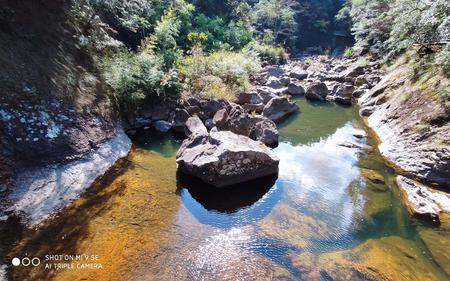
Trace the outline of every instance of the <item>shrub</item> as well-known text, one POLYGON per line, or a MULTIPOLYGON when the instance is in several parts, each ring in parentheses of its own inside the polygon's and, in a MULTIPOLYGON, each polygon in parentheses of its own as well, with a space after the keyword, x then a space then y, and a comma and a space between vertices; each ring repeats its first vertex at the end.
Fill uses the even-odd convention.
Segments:
POLYGON ((354 53, 354 49, 349 47, 350 48, 346 48, 344 52, 344 57, 351 58, 349 57, 353 57, 354 53))
POLYGON ((156 101, 162 99, 165 93, 162 81, 164 76, 162 69, 162 60, 153 55, 143 52, 136 54, 126 51, 122 51, 109 58, 104 59, 103 65, 106 81, 113 88, 112 99, 119 112, 124 113, 131 112, 145 101, 156 101))
POLYGON ((281 64, 286 62, 289 56, 287 52, 284 48, 279 46, 275 46, 259 42, 254 40, 248 44, 245 48, 247 51, 252 52, 258 54, 259 58, 263 61, 270 64, 281 64))
POLYGON ((191 55, 179 61, 179 72, 189 90, 194 94, 199 94, 208 98, 221 98, 232 99, 238 92, 248 90, 250 86, 250 79, 260 68, 260 62, 256 54, 248 51, 238 52, 234 52, 221 50, 207 55, 204 54, 200 48, 194 48, 191 55))

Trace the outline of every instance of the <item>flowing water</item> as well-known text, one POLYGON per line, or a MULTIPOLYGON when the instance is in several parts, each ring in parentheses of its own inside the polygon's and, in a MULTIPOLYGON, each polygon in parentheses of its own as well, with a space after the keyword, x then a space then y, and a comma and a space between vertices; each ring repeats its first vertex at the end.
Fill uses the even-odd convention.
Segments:
MULTIPOLYGON (((42 264, 36 267, 14 268, 9 271, 11 280, 164 280, 449 280, 446 271, 450 266, 448 254, 450 237, 441 229, 422 225, 411 219, 400 201, 391 170, 386 167, 375 149, 368 149, 363 144, 375 145, 372 140, 355 136, 355 130, 365 128, 355 109, 333 105, 313 104, 299 98, 300 112, 280 125, 281 143, 275 150, 281 160, 278 178, 265 178, 236 190, 205 190, 198 181, 177 178, 175 156, 181 141, 171 136, 149 138, 136 144, 128 158, 120 162, 104 177, 93 185, 83 196, 38 230, 25 230, 11 226, 3 235, 4 258, 6 262, 16 255, 41 257, 42 264), (101 264, 102 268, 60 269, 54 267, 58 262, 46 259, 46 255, 73 254, 97 255, 99 260, 89 262, 101 264), (384 177, 386 184, 374 184, 364 177, 363 169, 373 169, 384 177), (349 142, 358 144, 364 148, 348 147, 349 142), (51 264, 53 268, 45 268, 44 263, 51 264)), ((87 262, 72 261, 75 267, 87 262)))

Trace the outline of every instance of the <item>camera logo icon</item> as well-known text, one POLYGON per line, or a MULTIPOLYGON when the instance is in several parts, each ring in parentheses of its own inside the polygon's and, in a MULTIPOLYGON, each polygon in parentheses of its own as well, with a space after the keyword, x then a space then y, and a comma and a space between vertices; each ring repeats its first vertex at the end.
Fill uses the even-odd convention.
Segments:
POLYGON ((12 259, 12 265, 16 267, 21 265, 26 267, 30 266, 34 266, 35 267, 39 266, 41 262, 39 258, 35 257, 31 258, 27 257, 21 259, 16 257, 12 259))

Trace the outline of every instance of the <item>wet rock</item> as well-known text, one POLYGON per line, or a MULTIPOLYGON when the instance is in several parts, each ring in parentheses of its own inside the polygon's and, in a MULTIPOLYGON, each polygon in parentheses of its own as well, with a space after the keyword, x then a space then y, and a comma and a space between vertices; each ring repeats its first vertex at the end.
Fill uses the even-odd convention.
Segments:
POLYGON ((186 121, 185 126, 185 132, 186 136, 191 137, 200 136, 204 136, 208 135, 208 133, 207 129, 200 118, 196 116, 195 117, 191 117, 186 121))
POLYGON ((375 184, 385 184, 385 182, 384 178, 381 174, 376 171, 371 169, 367 169, 363 168, 362 170, 361 168, 361 174, 370 181, 375 184))
POLYGON ((305 90, 301 85, 294 83, 290 83, 288 86, 288 93, 292 95, 303 95, 305 94, 305 90))
POLYGON ((280 121, 289 115, 297 111, 298 111, 299 107, 294 103, 290 102, 287 98, 283 97, 278 97, 270 100, 265 106, 263 110, 263 116, 264 116, 270 119, 275 122, 279 122, 280 121))
POLYGON ((328 95, 328 89, 325 83, 321 82, 312 82, 307 88, 306 92, 305 97, 310 100, 318 100, 323 101, 325 100, 327 95, 328 95))
POLYGON ((172 127, 172 123, 169 122, 164 120, 157 120, 153 125, 156 130, 160 132, 165 133, 169 131, 172 127))
POLYGON ((293 68, 290 73, 290 77, 293 78, 300 80, 306 79, 308 76, 308 72, 302 68, 298 66, 297 66, 293 68))
POLYGON ((177 153, 177 158, 178 171, 190 175, 200 178, 203 181, 216 187, 224 187, 244 182, 277 173, 278 169, 279 160, 275 154, 261 142, 255 141, 245 136, 235 134, 229 131, 221 131, 217 132, 212 132, 208 135, 193 135, 189 138, 185 140, 177 153))
POLYGON ((403 198, 408 210, 414 217, 435 223, 439 223, 439 216, 441 212, 450 213, 450 196, 447 194, 432 190, 424 185, 400 175, 395 178, 397 183, 397 184, 403 196, 403 198))
POLYGON ((175 110, 172 125, 173 129, 178 132, 184 132, 184 130, 185 124, 188 119, 190 116, 190 115, 187 110, 178 108, 176 109, 175 110))
POLYGON ((218 111, 217 111, 213 118, 213 124, 220 130, 224 130, 227 128, 228 118, 228 113, 226 109, 222 109, 218 111))

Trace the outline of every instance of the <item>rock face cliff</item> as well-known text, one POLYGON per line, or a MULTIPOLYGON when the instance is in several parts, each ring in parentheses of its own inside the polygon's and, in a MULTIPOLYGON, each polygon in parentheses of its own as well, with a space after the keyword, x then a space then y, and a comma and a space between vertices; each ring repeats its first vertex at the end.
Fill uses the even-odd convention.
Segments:
MULTIPOLYGON (((103 81, 99 72, 98 62, 100 53, 111 47, 117 46, 118 42, 110 38, 105 31, 106 27, 97 17, 77 11, 77 3, 67 0, 27 0, 23 1, 7 0, 0 0, 0 157, 3 164, 0 168, 0 185, 13 190, 19 188, 14 186, 16 182, 20 182, 20 174, 25 170, 31 173, 47 165, 64 164, 81 159, 101 148, 104 143, 120 136, 126 148, 130 146, 125 135, 121 133, 121 127, 108 96, 108 89, 103 81)), ((115 156, 107 162, 115 161, 115 156)), ((122 150, 117 156, 124 155, 122 150)))
POLYGON ((433 186, 439 186, 450 192, 450 80, 442 76, 431 67, 422 67, 410 57, 406 56, 389 70, 386 76, 372 89, 359 98, 362 113, 369 115, 368 124, 377 134, 381 142, 379 149, 382 155, 402 173, 433 186))

